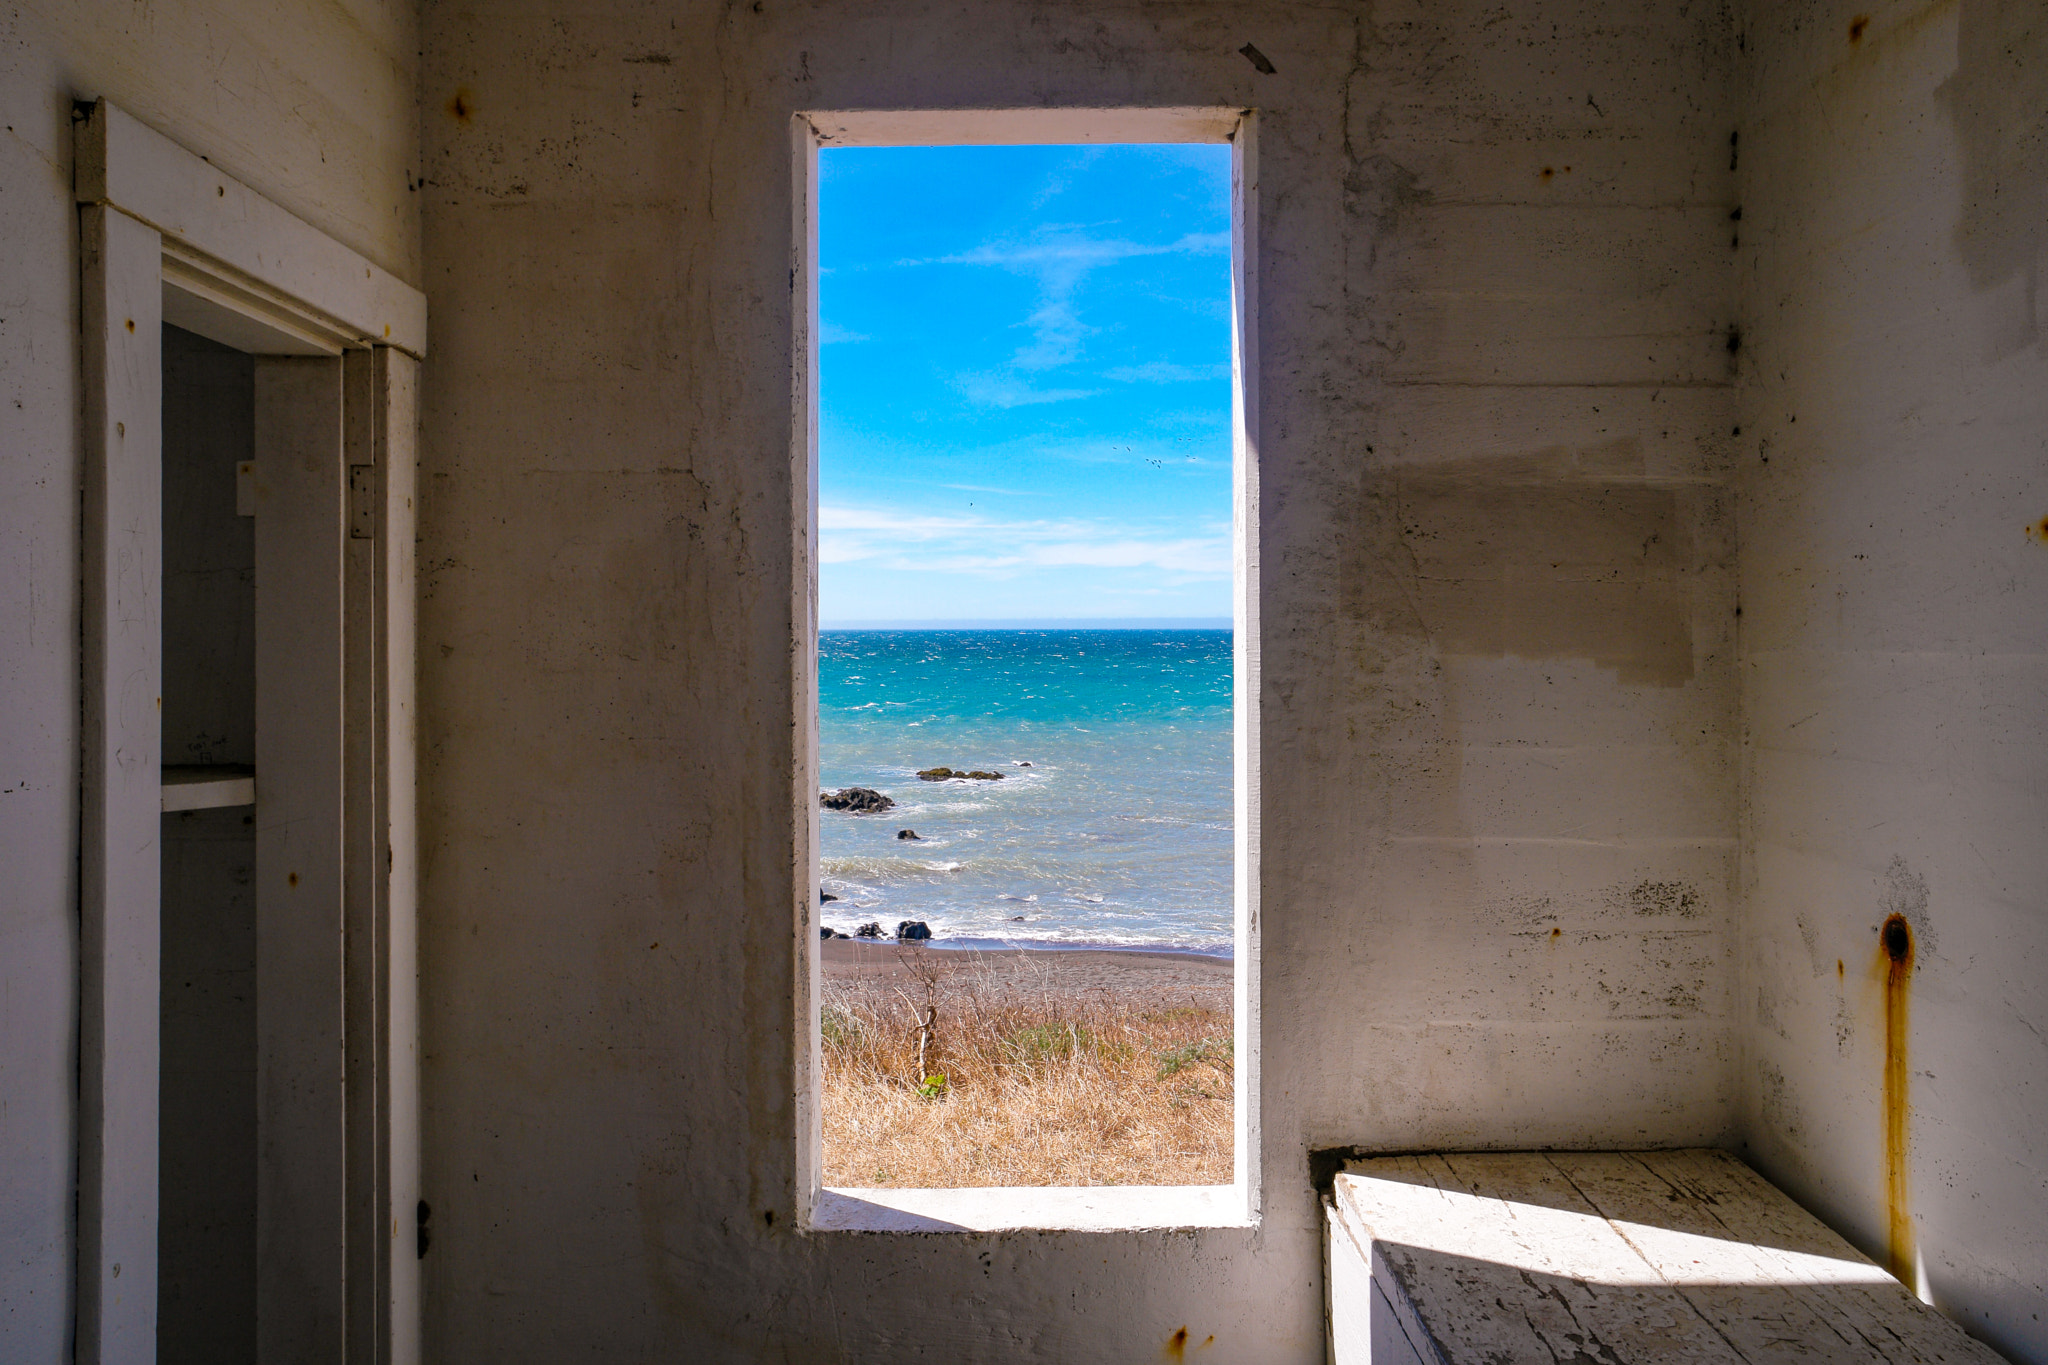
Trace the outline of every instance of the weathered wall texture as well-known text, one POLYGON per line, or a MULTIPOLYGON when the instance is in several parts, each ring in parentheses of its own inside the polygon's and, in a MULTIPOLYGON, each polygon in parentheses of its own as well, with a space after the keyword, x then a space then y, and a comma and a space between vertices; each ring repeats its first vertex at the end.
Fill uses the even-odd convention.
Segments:
POLYGON ((1732 418, 1733 21, 1718 3, 1386 4, 663 4, 430 4, 422 101, 434 355, 427 366, 422 514, 423 916, 429 1355, 438 1360, 1149 1360, 1183 1327, 1222 1360, 1321 1359, 1320 1247, 1305 1157, 1314 1146, 1704 1143, 1735 1136, 1733 579, 1724 467, 1732 418), (1264 1227, 1177 1235, 805 1236, 789 1226, 796 1203, 792 926, 801 905, 791 822, 790 113, 803 108, 1048 105, 1248 105, 1259 108, 1265 503, 1264 1227), (1250 40, 1277 68, 1262 76, 1236 50, 1250 40))
POLYGON ((0 1360, 34 1362, 70 1360, 76 1013, 79 493, 77 216, 71 190, 71 101, 105 96, 386 267, 417 282, 420 261, 416 183, 416 10, 405 0, 275 6, 256 0, 39 0, 0 12, 0 361, 0 732, 0 1360))
POLYGON ((1741 135, 1743 346, 1740 487, 1747 932, 1742 1003, 1751 1043, 1743 1072, 1751 1151, 1769 1174, 1877 1255, 1917 1252, 1934 1299, 2017 1359, 2048 1359, 2048 1140, 2042 1125, 2048 1069, 2048 659, 2048 534, 2048 22, 2032 0, 1953 0, 1949 3, 1758 5, 1744 23, 1749 108, 1741 135), (1891 992, 1879 928, 1894 913, 1911 924, 1913 961, 1891 992))

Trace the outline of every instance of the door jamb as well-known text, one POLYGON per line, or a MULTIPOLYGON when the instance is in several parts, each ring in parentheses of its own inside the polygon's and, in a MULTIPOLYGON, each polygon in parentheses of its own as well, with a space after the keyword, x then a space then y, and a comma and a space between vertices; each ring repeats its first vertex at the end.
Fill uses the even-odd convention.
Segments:
POLYGON ((407 1365, 419 1359, 419 1272, 412 1212, 419 1199, 414 775, 414 522, 417 368, 427 342, 423 294, 103 100, 75 107, 75 196, 80 206, 84 502, 76 1359, 94 1365, 154 1361, 156 1349, 160 911, 162 322, 170 322, 257 354, 340 356, 349 410, 336 435, 331 473, 346 485, 348 525, 338 528, 340 744, 344 746, 338 944, 332 1008, 344 1023, 344 1057, 331 1069, 349 1114, 328 1155, 347 1194, 341 1227, 294 1228, 293 1233, 329 1242, 347 1287, 346 1328, 327 1344, 305 1343, 304 1359, 407 1365))

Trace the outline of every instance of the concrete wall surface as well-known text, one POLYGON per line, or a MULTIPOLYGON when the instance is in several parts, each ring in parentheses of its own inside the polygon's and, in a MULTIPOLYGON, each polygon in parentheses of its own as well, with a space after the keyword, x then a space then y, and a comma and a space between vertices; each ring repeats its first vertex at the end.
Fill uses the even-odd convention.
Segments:
POLYGON ((104 96, 391 270, 417 281, 420 261, 416 183, 416 10, 402 0, 295 5, 286 17, 260 0, 50 0, 0 11, 0 369, 0 753, 0 1298, 0 1358, 14 1363, 70 1360, 76 1050, 80 507, 78 221, 72 190, 72 101, 104 96))
POLYGON ((2048 162, 2048 21, 2032 0, 1962 0, 1958 3, 1755 5, 1744 19, 1746 112, 1741 135, 1743 344, 1739 442, 1745 803, 1744 1091, 1750 1149, 1765 1171, 1882 1260, 1893 1253, 1934 1300, 2015 1359, 2048 1360, 2048 1089, 2048 658, 2048 162), (1895 913, 1912 927, 1912 960, 1895 982, 1879 929, 1895 913))
POLYGON ((428 274, 437 343, 426 368, 422 484, 422 906, 428 1353, 435 1360, 1151 1360, 1182 1330, 1216 1360, 1318 1361, 1323 1352, 1320 1237, 1305 1155, 1315 1147, 1681 1144, 1734 1140, 1735 786, 1732 522, 1722 480, 1732 418, 1733 21, 1719 3, 1010 3, 505 3, 428 5, 422 94, 428 274), (807 1234, 790 1226, 799 1202, 795 930, 808 900, 794 818, 792 355, 793 111, 1049 105, 1257 107, 1264 588, 1262 1225, 1187 1233, 807 1234))

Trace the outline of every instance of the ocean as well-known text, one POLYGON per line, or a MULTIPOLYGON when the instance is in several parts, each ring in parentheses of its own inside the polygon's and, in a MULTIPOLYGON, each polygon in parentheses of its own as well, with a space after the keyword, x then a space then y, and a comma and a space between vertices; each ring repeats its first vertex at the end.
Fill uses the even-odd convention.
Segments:
POLYGON ((1232 633, 1228 630, 1043 630, 826 630, 819 635, 819 717, 821 787, 870 786, 895 800, 895 809, 870 815, 821 810, 822 887, 838 899, 821 906, 823 923, 845 934, 876 920, 890 936, 901 919, 928 923, 937 947, 1149 947, 1229 955, 1233 947, 1232 633), (1002 780, 924 782, 915 773, 937 767, 1003 772, 1002 780))

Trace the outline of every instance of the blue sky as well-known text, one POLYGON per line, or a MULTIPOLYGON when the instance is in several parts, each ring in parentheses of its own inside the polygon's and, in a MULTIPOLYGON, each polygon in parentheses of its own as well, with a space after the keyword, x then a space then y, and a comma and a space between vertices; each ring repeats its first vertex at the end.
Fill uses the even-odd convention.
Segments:
POLYGON ((827 148, 820 152, 820 618, 826 624, 871 620, 1228 617, 1231 611, 1229 153, 1225 146, 827 148))

